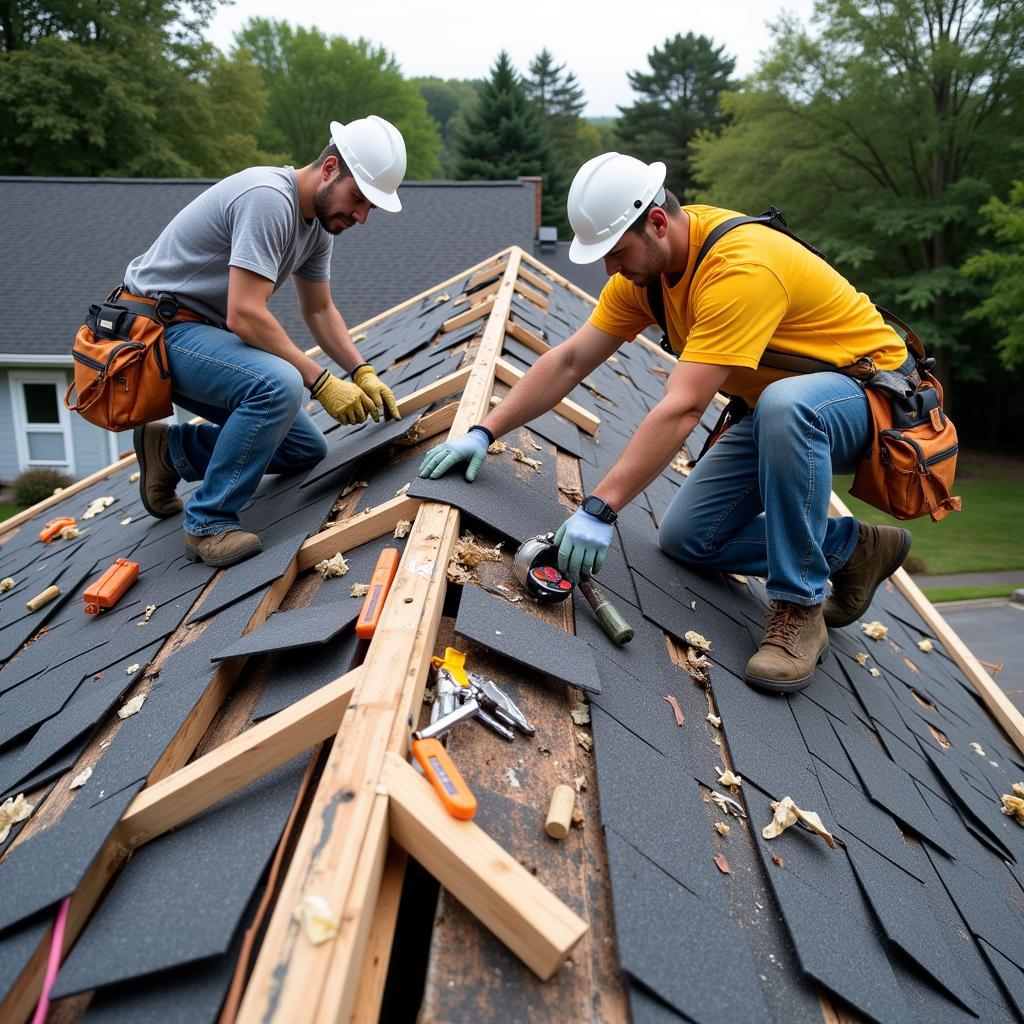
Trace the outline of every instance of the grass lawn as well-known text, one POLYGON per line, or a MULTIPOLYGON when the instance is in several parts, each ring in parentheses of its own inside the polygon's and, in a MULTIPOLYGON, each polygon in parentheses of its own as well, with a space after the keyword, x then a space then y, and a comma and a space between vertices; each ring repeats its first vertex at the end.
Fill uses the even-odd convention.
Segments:
POLYGON ((1010 588, 1006 585, 996 585, 994 586, 978 586, 922 588, 924 594, 934 604, 945 602, 975 600, 987 598, 1007 598, 1010 588))
POLYGON ((7 503, 0 503, 0 521, 5 520, 22 511, 22 507, 7 503))
MULTIPOLYGON (((913 535, 912 551, 905 568, 912 573, 947 574, 966 572, 1024 570, 1024 459, 960 450, 954 492, 963 499, 963 510, 935 523, 926 517, 901 524, 910 529, 913 535)), ((833 485, 836 492, 858 517, 872 523, 894 523, 887 515, 848 495, 851 477, 836 477, 833 485)))

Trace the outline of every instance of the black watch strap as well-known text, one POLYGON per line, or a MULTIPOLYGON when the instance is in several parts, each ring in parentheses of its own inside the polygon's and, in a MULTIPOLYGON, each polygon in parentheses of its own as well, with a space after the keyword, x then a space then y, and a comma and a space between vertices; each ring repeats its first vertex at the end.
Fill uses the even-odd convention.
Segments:
POLYGON ((606 523, 612 524, 617 520, 618 514, 602 499, 593 495, 585 497, 581 507, 589 514, 606 523))
POLYGON ((487 437, 489 446, 495 443, 495 438, 492 432, 481 424, 475 424, 469 428, 471 430, 476 429, 482 431, 487 437))

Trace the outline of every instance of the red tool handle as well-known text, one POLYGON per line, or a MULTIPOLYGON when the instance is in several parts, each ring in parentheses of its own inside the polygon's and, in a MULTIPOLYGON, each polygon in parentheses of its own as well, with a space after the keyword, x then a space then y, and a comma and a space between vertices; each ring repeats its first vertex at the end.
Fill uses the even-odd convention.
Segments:
POLYGON ((476 799, 439 740, 430 738, 412 741, 412 752, 421 766, 428 781, 432 784, 449 813, 454 817, 461 820, 470 820, 474 816, 477 806, 476 799))
POLYGON ((362 608, 358 617, 355 630, 358 637, 368 639, 372 637, 378 624, 386 597, 396 574, 399 562, 399 551, 394 548, 384 548, 379 557, 362 608))

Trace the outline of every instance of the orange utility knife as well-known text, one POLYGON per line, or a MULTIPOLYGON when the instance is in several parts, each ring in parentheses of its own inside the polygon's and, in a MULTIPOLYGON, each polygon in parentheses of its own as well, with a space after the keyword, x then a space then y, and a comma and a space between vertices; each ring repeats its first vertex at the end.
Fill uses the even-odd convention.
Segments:
POLYGON ((380 554, 361 610, 357 620, 355 629, 357 636, 363 639, 370 639, 374 633, 380 618, 385 599, 395 577, 399 562, 399 551, 394 548, 384 548, 380 554))
POLYGON ((454 817, 461 820, 469 820, 473 818, 477 807, 476 799, 439 740, 430 738, 428 739, 414 739, 412 743, 412 753, 422 768, 426 778, 434 787, 449 813, 454 817))

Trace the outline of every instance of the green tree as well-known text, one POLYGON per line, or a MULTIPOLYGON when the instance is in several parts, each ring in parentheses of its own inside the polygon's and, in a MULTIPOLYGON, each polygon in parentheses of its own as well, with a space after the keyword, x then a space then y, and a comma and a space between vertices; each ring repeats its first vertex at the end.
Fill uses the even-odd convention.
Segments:
POLYGON ((254 135, 265 102, 260 81, 244 53, 230 61, 203 40, 202 34, 216 5, 206 0, 134 0, 106 5, 68 2, 43 5, 8 1, 0 11, 3 50, 0 54, 0 173, 41 175, 216 176, 237 170, 249 163, 265 162, 268 155, 258 149, 254 135))
POLYGON ((648 56, 650 72, 632 71, 627 75, 631 88, 640 96, 630 107, 620 107, 620 117, 616 129, 622 147, 630 154, 646 161, 661 160, 668 166, 667 185, 680 196, 689 193, 694 185, 688 150, 689 144, 698 131, 717 131, 727 120, 720 101, 721 94, 735 87, 731 78, 736 61, 724 54, 724 46, 716 46, 707 36, 688 33, 667 40, 662 47, 655 47, 648 56))
MULTIPOLYGON (((995 356, 982 333, 965 318, 966 311, 984 298, 982 283, 959 273, 963 261, 979 247, 980 205, 991 195, 1006 195, 1016 160, 1006 140, 1020 137, 1024 123, 1024 7, 995 0, 822 0, 817 10, 821 32, 815 37, 791 17, 773 26, 774 44, 749 86, 725 101, 732 122, 717 136, 704 134, 691 150, 703 200, 755 212, 772 202, 785 208, 795 228, 824 249, 857 286, 911 320, 939 358, 948 400, 962 384, 995 373, 995 356)), ((998 403, 989 400, 986 409, 994 415, 998 403)))
POLYGON ((477 80, 443 79, 431 77, 409 79, 419 90, 427 106, 428 114, 437 122, 441 134, 442 146, 440 155, 441 175, 451 180, 455 175, 457 157, 455 150, 456 140, 464 122, 465 113, 476 103, 477 95, 481 83, 477 80))
POLYGON ((991 291, 978 307, 969 313, 970 319, 986 319, 1004 333, 998 340, 997 347, 1002 364, 1008 371, 1024 365, 1024 179, 1013 182, 1008 202, 993 197, 981 210, 986 222, 985 232, 993 236, 1000 245, 998 249, 988 248, 966 260, 962 270, 970 277, 991 281, 991 291))
POLYGON ((252 18, 236 36, 236 44, 251 51, 270 100, 261 143, 289 153, 293 162, 304 163, 316 157, 328 142, 330 121, 345 122, 374 113, 394 123, 404 135, 408 158, 407 178, 414 179, 430 178, 439 172, 440 135, 416 86, 403 78, 393 55, 365 40, 323 35, 318 29, 295 28, 283 21, 252 18))
POLYGON ((458 159, 456 170, 458 179, 506 180, 525 175, 539 175, 543 178, 542 201, 542 217, 545 224, 558 226, 561 232, 567 230, 564 202, 559 201, 565 187, 558 165, 554 160, 541 121, 527 97, 522 80, 511 63, 506 51, 501 51, 489 77, 481 86, 477 106, 467 113, 456 143, 458 159))

